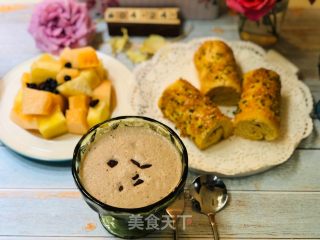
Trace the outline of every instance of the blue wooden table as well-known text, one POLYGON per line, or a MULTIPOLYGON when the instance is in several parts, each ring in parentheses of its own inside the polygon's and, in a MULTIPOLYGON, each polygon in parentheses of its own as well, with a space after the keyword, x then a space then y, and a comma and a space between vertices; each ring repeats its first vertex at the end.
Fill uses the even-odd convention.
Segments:
MULTIPOLYGON (((216 219, 219 225, 221 239, 320 239, 320 141, 319 137, 320 123, 315 118, 314 123, 314 130, 310 136, 302 142, 289 160, 285 163, 266 172, 248 177, 233 179, 223 178, 230 192, 230 200, 227 207, 217 215, 216 219)), ((18 155, 4 146, 0 142, 0 239, 104 239, 113 237, 104 230, 100 224, 97 215, 85 204, 76 188, 71 175, 70 162, 51 164, 30 160, 18 155)), ((317 10, 309 11, 289 11, 283 30, 283 37, 275 48, 299 67, 304 80, 310 87, 315 100, 320 100, 320 84, 317 66, 320 50, 320 14, 317 10)), ((24 5, 14 11, 9 10, 0 12, 0 77, 17 64, 39 54, 31 37, 27 32, 27 25, 30 18, 31 6, 24 5)), ((218 36, 230 40, 238 40, 236 17, 225 15, 214 21, 193 21, 187 22, 187 26, 193 25, 193 29, 185 41, 196 37, 211 36, 218 36)), ((188 222, 186 230, 181 232, 181 238, 196 239, 212 239, 212 233, 206 217, 191 210, 190 203, 187 203, 186 214, 192 215, 192 220, 188 222)), ((105 24, 99 24, 98 28, 103 34, 104 43, 99 46, 100 51, 110 54, 111 50, 107 43, 108 36, 105 32, 105 24)), ((154 233, 146 238, 172 239, 172 231, 168 229, 164 231, 154 233)), ((120 61, 124 62, 131 70, 134 66, 124 57, 119 56, 120 61)), ((189 183, 196 174, 190 172, 189 183)))

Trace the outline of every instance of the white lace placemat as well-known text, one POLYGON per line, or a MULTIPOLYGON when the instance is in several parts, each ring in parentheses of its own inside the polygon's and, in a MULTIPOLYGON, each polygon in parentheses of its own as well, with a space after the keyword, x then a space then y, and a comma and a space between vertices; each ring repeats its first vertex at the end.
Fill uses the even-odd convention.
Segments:
MULTIPOLYGON (((222 141, 215 145, 203 151, 199 150, 189 138, 182 138, 188 151, 190 168, 202 172, 208 172, 226 176, 241 176, 248 175, 263 171, 271 167, 285 162, 291 155, 301 140, 306 137, 311 133, 313 127, 310 115, 312 108, 312 99, 310 91, 306 85, 297 79, 297 76, 290 70, 275 62, 269 62, 264 59, 266 52, 261 48, 251 43, 238 41, 236 42, 226 42, 232 48, 237 62, 242 72, 244 73, 250 70, 262 67, 274 70, 280 74, 282 85, 281 126, 281 134, 278 140, 270 142, 262 141, 253 141, 234 136, 222 141)), ((157 105, 158 100, 165 88, 171 83, 181 77, 191 82, 194 86, 199 87, 199 83, 193 60, 194 53, 203 41, 210 38, 203 38, 194 40, 188 43, 178 43, 169 45, 160 50, 151 60, 140 65, 135 69, 134 74, 137 83, 131 102, 133 107, 138 114, 150 117, 159 120, 174 129, 174 125, 163 117, 157 105)), ((231 116, 234 108, 223 108, 222 111, 231 116)))

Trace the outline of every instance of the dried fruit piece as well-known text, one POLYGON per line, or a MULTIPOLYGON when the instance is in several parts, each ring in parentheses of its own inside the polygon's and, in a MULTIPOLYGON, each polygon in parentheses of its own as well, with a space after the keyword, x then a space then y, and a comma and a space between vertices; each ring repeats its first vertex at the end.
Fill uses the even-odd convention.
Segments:
POLYGON ((132 180, 135 180, 139 178, 139 174, 136 174, 133 178, 132 176, 132 180))
POLYGON ((133 159, 129 160, 135 165, 140 168, 140 163, 137 161, 133 159))
POLYGON ((144 181, 145 180, 139 179, 132 185, 135 186, 142 184, 144 181))
POLYGON ((112 168, 116 166, 118 163, 118 161, 113 159, 112 159, 107 162, 108 166, 112 168))
POLYGON ((148 54, 144 53, 139 50, 137 50, 129 49, 126 53, 127 57, 134 63, 140 63, 145 61, 149 58, 148 54))
POLYGON ((126 28, 121 28, 121 32, 123 33, 123 36, 119 37, 114 37, 110 39, 110 44, 112 49, 112 53, 115 54, 122 52, 123 52, 128 45, 129 43, 129 39, 128 32, 126 28))
POLYGON ((143 165, 139 168, 144 169, 149 168, 153 165, 151 164, 145 164, 143 165))
POLYGON ((144 41, 140 49, 141 52, 144 53, 153 55, 154 54, 161 48, 167 44, 165 38, 159 35, 153 35, 155 34, 151 35, 146 39, 144 41))

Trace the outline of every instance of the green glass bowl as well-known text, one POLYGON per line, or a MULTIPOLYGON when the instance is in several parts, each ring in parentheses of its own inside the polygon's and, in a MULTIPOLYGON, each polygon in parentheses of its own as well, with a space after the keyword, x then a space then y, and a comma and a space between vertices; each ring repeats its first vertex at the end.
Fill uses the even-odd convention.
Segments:
POLYGON ((161 219, 165 212, 166 207, 183 191, 186 182, 188 170, 188 160, 187 151, 182 141, 174 131, 162 123, 150 118, 138 116, 123 116, 108 120, 91 128, 88 133, 83 136, 78 143, 75 148, 72 163, 72 173, 76 184, 86 202, 92 209, 98 213, 102 224, 108 232, 118 237, 125 238, 137 238, 142 237, 155 230, 145 228, 147 227, 130 229, 129 224, 130 219, 139 217, 143 222, 145 227, 147 223, 146 220, 152 215, 153 215, 161 219), (81 182, 79 175, 79 171, 83 157, 93 144, 103 135, 108 132, 112 131, 121 125, 129 127, 144 127, 152 130, 160 134, 171 141, 172 143, 180 153, 182 165, 182 171, 180 181, 173 191, 156 203, 140 208, 120 208, 111 206, 104 203, 95 198, 86 191, 81 182))

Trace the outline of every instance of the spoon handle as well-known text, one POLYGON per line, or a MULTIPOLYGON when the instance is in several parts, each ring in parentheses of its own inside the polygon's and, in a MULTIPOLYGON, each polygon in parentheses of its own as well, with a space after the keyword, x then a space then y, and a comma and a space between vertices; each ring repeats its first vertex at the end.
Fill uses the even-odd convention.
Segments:
POLYGON ((178 240, 178 219, 179 218, 175 217, 173 219, 174 235, 174 240, 178 240))
POLYGON ((208 214, 208 217, 212 228, 214 239, 214 240, 218 240, 220 239, 219 236, 216 222, 215 221, 215 215, 213 213, 209 213, 211 214, 208 214))

